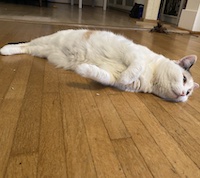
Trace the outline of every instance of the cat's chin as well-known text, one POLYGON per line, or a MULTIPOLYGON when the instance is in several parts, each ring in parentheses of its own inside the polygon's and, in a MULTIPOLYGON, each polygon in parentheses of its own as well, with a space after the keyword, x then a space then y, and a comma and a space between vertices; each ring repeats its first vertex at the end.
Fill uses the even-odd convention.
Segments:
POLYGON ((179 96, 181 97, 173 98, 163 98, 166 100, 172 102, 186 102, 188 98, 187 96, 179 96))
POLYGON ((152 93, 155 95, 162 98, 163 99, 170 102, 186 102, 188 100, 189 94, 188 96, 186 95, 182 96, 178 95, 174 92, 173 92, 166 94, 166 95, 158 93, 152 93))

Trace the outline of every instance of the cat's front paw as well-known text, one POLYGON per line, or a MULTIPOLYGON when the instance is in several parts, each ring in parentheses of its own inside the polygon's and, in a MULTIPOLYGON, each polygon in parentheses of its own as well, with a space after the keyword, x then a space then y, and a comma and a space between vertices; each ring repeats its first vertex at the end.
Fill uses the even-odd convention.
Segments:
POLYGON ((84 77, 90 77, 92 73, 92 68, 93 66, 89 64, 83 63, 85 64, 81 64, 76 67, 75 72, 84 77))
POLYGON ((135 67, 131 65, 131 66, 128 67, 128 69, 122 72, 118 82, 125 85, 131 84, 137 80, 138 80, 138 79, 143 71, 144 69, 145 68, 141 65, 139 65, 135 67))
POLYGON ((120 77, 119 82, 120 83, 124 85, 127 85, 133 83, 136 79, 134 76, 129 73, 125 72, 123 73, 122 73, 120 77))

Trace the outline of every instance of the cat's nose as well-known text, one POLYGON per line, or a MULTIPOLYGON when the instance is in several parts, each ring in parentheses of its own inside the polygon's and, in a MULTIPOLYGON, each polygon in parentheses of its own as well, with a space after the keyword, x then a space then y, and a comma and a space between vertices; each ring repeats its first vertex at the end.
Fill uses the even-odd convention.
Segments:
POLYGON ((186 94, 183 90, 182 93, 181 92, 180 96, 185 96, 186 94))

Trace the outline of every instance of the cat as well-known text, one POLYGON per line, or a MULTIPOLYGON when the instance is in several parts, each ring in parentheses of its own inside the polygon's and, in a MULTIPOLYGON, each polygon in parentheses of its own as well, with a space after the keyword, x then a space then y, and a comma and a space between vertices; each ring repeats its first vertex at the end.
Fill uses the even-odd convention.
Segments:
POLYGON ((192 93, 194 89, 199 87, 199 84, 195 83, 189 71, 192 65, 196 62, 197 58, 195 55, 191 55, 184 57, 178 61, 173 61, 148 49, 147 47, 137 44, 121 35, 118 35, 111 32, 82 29, 76 30, 71 29, 60 31, 50 35, 37 38, 25 43, 11 44, 6 45, 0 49, 1 55, 29 54, 43 58, 46 58, 52 63, 58 67, 62 67, 67 70, 72 70, 84 77, 94 80, 102 84, 116 87, 119 89, 132 92, 137 92, 152 93, 166 100, 174 102, 185 102, 192 93))

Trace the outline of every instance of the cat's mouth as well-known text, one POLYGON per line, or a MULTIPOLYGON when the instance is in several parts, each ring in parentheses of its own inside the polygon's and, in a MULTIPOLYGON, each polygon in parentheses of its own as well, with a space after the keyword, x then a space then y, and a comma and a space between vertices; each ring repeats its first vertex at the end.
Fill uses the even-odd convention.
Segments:
POLYGON ((172 90, 173 94, 175 99, 177 99, 181 97, 184 97, 185 95, 175 92, 177 91, 172 90))
POLYGON ((172 90, 171 96, 167 97, 169 98, 164 98, 167 100, 173 102, 184 102, 188 99, 187 98, 185 94, 184 96, 179 93, 176 92, 172 90))

